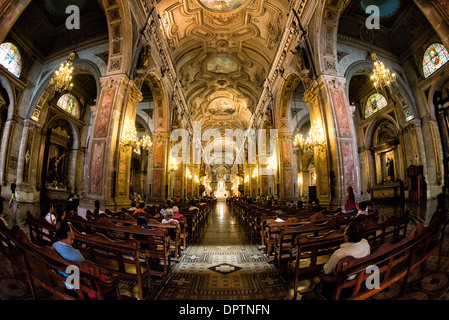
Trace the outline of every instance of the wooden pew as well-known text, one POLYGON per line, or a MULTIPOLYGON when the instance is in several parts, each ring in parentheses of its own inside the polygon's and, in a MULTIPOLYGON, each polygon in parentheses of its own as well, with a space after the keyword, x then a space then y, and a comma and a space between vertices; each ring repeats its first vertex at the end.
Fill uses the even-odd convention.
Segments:
POLYGON ((166 275, 171 264, 170 249, 170 238, 168 235, 168 231, 169 225, 160 226, 152 228, 146 229, 136 225, 120 226, 114 223, 105 217, 101 217, 94 221, 88 221, 80 217, 73 217, 68 219, 78 231, 90 234, 100 233, 105 235, 112 240, 122 240, 135 239, 139 241, 142 248, 145 248, 151 258, 159 259, 163 264, 164 270, 161 274, 152 268, 151 274, 161 276, 166 275))
POLYGON ((297 297, 299 280, 300 275, 316 272, 322 269, 323 265, 328 262, 330 257, 340 246, 345 240, 344 235, 344 231, 340 230, 333 230, 317 236, 311 235, 298 235, 295 239, 296 254, 295 259, 289 262, 289 268, 294 274, 294 300, 297 297))
POLYGON ((125 241, 119 240, 113 240, 108 238, 102 234, 84 234, 72 227, 75 237, 73 247, 79 250, 86 259, 91 261, 101 268, 111 273, 117 274, 120 278, 132 280, 137 282, 139 290, 139 295, 140 299, 144 299, 144 293, 143 282, 146 278, 149 289, 151 286, 150 276, 151 274, 151 269, 148 262, 148 256, 140 250, 141 246, 139 241, 135 239, 129 239, 125 241))
POLYGON ((119 278, 115 273, 108 277, 108 280, 104 280, 100 269, 94 262, 87 260, 79 263, 67 260, 61 257, 54 248, 47 246, 39 246, 31 242, 24 233, 17 225, 9 229, 0 218, 0 250, 9 259, 15 270, 19 270, 25 277, 30 287, 32 293, 33 299, 37 300, 36 290, 36 286, 42 287, 61 299, 68 300, 83 300, 88 299, 89 294, 99 300, 104 300, 106 292, 109 292, 108 296, 118 299, 122 299, 119 293, 118 284, 119 278), (79 287, 74 290, 68 290, 65 284, 68 275, 66 275, 67 267, 77 266, 79 272, 79 287))
POLYGON ((376 250, 366 257, 357 259, 350 256, 341 259, 337 265, 335 275, 327 275, 322 271, 319 273, 320 281, 317 297, 321 299, 342 300, 363 300, 369 298, 393 284, 403 279, 401 295, 403 295, 407 281, 407 278, 411 271, 422 265, 433 254, 439 250, 439 258, 440 258, 444 235, 444 231, 448 222, 446 218, 446 221, 438 221, 425 228, 421 223, 413 228, 406 238, 396 243, 386 243, 382 245, 376 250), (372 266, 378 267, 378 278, 379 282, 377 288, 370 288, 366 286, 366 280, 374 275, 366 270, 372 270, 372 266))
POLYGON ((29 228, 29 235, 32 242, 38 245, 43 246, 45 245, 50 246, 57 240, 54 234, 55 230, 55 225, 50 224, 43 218, 37 218, 31 215, 31 214, 28 210, 25 220, 29 228))
POLYGON ((368 240, 372 251, 377 248, 384 243, 388 242, 393 243, 399 242, 406 237, 408 225, 410 221, 410 213, 407 209, 402 215, 398 217, 394 216, 389 218, 385 221, 381 223, 377 223, 375 220, 368 219, 363 222, 365 232, 363 237, 368 240))

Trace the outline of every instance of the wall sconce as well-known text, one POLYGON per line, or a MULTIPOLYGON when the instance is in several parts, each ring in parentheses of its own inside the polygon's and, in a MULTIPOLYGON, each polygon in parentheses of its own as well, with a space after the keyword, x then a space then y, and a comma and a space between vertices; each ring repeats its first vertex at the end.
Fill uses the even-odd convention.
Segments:
POLYGON ((187 167, 186 169, 186 175, 188 179, 192 179, 193 176, 192 175, 189 169, 187 167))
POLYGON ((256 167, 253 172, 252 177, 253 178, 257 178, 258 176, 258 168, 256 167))
POLYGON ((303 179, 302 174, 298 174, 298 185, 302 185, 303 183, 303 179))
POLYGON ((169 171, 174 171, 178 170, 178 162, 172 157, 170 157, 169 164, 169 171))
POLYGON ((248 183, 249 181, 249 175, 246 175, 244 181, 244 183, 248 183))

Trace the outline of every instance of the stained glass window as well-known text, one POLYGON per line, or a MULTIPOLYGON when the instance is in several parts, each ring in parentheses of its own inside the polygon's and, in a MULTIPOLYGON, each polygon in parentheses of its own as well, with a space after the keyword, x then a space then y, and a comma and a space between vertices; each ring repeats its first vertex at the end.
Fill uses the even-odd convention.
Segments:
POLYGON ((0 45, 0 64, 6 68, 10 72, 14 75, 19 78, 21 73, 22 65, 21 56, 19 51, 17 47, 11 43, 6 42, 0 45))
POLYGON ((64 94, 64 95, 60 97, 57 103, 58 107, 59 107, 69 113, 73 116, 77 118, 81 117, 80 116, 80 113, 79 104, 77 100, 73 95, 69 94, 64 94))
POLYGON ((435 43, 428 47, 424 55, 423 63, 423 67, 424 75, 426 78, 433 74, 437 70, 443 66, 449 59, 449 55, 447 49, 443 45, 438 43, 435 43))
POLYGON ((385 107, 388 103, 385 97, 378 93, 373 93, 367 100, 365 108, 365 118, 367 118, 375 113, 385 107))

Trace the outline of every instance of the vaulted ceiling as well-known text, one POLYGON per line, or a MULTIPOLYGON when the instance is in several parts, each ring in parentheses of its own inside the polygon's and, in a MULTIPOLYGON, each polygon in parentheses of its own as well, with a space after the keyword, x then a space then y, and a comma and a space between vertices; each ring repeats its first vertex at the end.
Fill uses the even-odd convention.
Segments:
POLYGON ((222 127, 246 129, 251 116, 260 98, 265 80, 273 61, 283 34, 289 6, 288 1, 284 0, 160 0, 155 6, 160 17, 172 60, 193 119, 202 122, 202 129, 222 127))

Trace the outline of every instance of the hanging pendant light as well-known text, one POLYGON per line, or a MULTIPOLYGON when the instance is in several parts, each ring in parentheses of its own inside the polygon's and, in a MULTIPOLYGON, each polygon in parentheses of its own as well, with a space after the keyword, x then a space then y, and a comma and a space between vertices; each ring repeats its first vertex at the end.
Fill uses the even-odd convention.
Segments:
POLYGON ((72 79, 72 74, 74 69, 73 65, 73 61, 76 55, 73 51, 69 56, 67 61, 60 65, 59 69, 55 71, 54 77, 50 80, 50 86, 56 91, 62 92, 71 90, 73 86, 72 79))
POLYGON ((375 53, 371 53, 371 57, 374 62, 374 66, 372 76, 371 74, 371 79, 377 91, 380 89, 383 89, 388 88, 391 92, 391 87, 395 82, 396 84, 396 75, 395 73, 391 73, 389 69, 385 67, 386 66, 382 62, 377 59, 377 55, 375 53))

